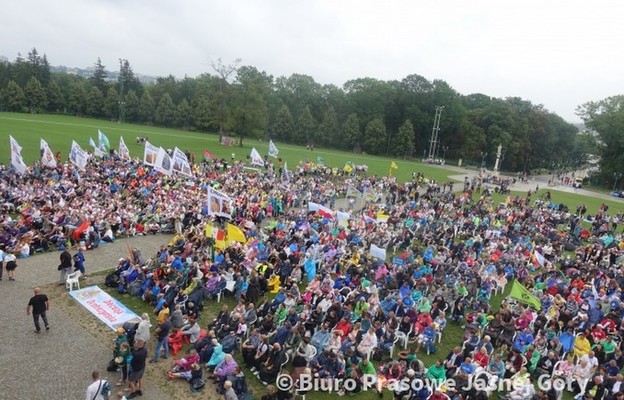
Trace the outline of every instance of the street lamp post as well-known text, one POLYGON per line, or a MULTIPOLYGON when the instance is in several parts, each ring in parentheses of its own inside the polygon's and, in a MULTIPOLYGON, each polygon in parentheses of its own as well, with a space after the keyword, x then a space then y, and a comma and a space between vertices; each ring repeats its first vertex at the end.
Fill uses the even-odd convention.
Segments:
POLYGON ((487 156, 487 152, 481 152, 482 161, 481 164, 481 169, 483 170, 485 167, 485 159, 487 156))
POLYGON ((445 146, 442 148, 443 152, 443 159, 445 163, 446 160, 446 152, 447 152, 449 147, 447 146, 445 146))

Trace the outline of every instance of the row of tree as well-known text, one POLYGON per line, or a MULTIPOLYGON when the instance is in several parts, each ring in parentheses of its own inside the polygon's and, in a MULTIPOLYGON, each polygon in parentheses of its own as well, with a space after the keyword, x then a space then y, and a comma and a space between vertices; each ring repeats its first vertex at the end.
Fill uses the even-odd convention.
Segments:
POLYGON ((120 60, 118 80, 108 81, 106 69, 98 58, 92 76, 87 78, 61 73, 51 73, 46 56, 40 56, 34 48, 26 58, 19 57, 13 62, 0 63, 0 109, 5 111, 60 113, 202 131, 213 131, 245 137, 270 137, 274 140, 298 144, 310 144, 383 155, 406 157, 427 156, 436 106, 443 106, 439 133, 440 143, 436 150, 437 158, 462 158, 467 162, 479 163, 483 160, 491 167, 495 159, 497 146, 502 145, 503 151, 502 169, 517 171, 583 161, 587 144, 577 136, 577 128, 540 106, 519 98, 498 99, 481 94, 462 95, 442 80, 430 81, 419 75, 410 75, 399 81, 384 81, 371 78, 360 78, 349 81, 342 87, 318 84, 311 76, 297 74, 276 78, 251 66, 239 66, 240 60, 226 66, 219 60, 212 64, 212 73, 178 79, 171 76, 159 78, 155 84, 142 85, 127 60, 120 60))

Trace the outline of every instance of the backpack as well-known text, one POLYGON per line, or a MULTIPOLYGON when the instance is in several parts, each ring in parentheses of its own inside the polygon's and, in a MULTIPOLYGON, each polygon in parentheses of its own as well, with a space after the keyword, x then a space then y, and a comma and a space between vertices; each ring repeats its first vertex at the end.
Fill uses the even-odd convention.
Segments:
POLYGON ((120 281, 120 277, 114 272, 110 272, 105 278, 105 285, 109 287, 116 287, 118 286, 120 281))
POLYGON ((106 400, 108 400, 112 390, 112 387, 110 383, 106 380, 102 380, 101 383, 100 395, 106 400))

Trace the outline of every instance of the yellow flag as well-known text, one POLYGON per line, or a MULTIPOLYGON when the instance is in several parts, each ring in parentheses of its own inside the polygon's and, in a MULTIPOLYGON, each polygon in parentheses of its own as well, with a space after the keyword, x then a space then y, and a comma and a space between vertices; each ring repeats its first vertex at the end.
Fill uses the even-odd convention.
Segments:
POLYGON ((227 223, 227 235, 228 241, 236 241, 241 243, 245 243, 246 242, 246 238, 244 234, 241 229, 234 225, 230 223, 227 223))
POLYGON ((389 218, 389 215, 386 214, 381 210, 376 213, 377 221, 378 222, 387 222, 389 218))
POLYGON ((398 166, 393 160, 390 165, 390 168, 393 169, 398 169, 398 166))
POLYGON ((345 164, 344 171, 348 173, 351 173, 353 169, 351 165, 349 164, 345 164))

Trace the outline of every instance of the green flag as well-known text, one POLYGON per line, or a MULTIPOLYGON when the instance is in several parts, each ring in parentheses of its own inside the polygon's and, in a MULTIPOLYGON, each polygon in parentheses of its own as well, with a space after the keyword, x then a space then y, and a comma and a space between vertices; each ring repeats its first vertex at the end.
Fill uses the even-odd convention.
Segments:
POLYGON ((529 305, 537 310, 541 310, 541 303, 539 299, 530 293, 531 292, 516 280, 515 279, 510 293, 510 297, 511 297, 517 300, 522 303, 529 305))

